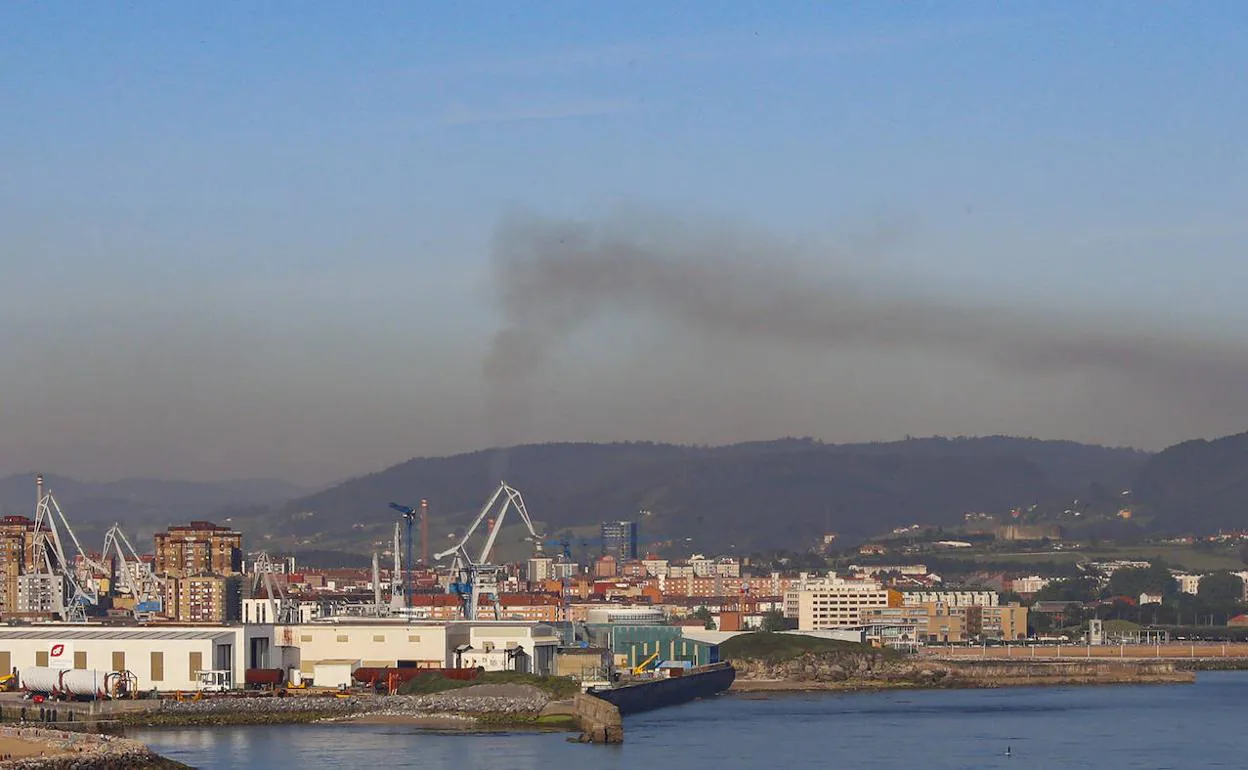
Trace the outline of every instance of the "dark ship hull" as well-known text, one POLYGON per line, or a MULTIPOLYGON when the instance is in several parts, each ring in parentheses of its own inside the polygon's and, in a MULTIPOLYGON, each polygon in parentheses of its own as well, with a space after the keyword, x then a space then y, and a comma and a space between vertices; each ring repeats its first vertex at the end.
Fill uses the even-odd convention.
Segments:
POLYGON ((591 688, 587 693, 614 704, 622 715, 626 715, 684 703, 697 699, 709 697, 726 691, 735 679, 735 669, 727 662, 692 668, 676 676, 627 682, 608 688, 591 688))

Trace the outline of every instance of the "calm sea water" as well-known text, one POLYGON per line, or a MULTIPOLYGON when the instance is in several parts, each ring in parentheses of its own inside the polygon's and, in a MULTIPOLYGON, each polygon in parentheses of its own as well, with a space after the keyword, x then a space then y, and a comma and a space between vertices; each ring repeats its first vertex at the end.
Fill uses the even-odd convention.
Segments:
POLYGON ((1194 685, 939 691, 842 695, 822 694, 733 695, 630 717, 625 719, 626 744, 618 747, 569 744, 566 733, 495 732, 470 734, 441 732, 388 725, 311 725, 139 731, 133 735, 163 754, 199 768, 383 768, 548 770, 559 767, 630 768, 654 769, 668 767, 758 770, 777 766, 835 768, 858 767, 981 768, 1156 768, 1246 767, 1248 739, 1244 725, 1248 691, 1248 672, 1202 673, 1194 685))

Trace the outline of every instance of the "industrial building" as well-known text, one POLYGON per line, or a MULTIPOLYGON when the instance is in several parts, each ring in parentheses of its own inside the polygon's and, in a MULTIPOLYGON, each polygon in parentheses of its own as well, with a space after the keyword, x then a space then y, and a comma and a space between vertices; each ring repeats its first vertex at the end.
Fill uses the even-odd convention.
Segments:
POLYGON ((231 683, 242 683, 245 669, 272 667, 272 628, 265 626, 178 626, 118 627, 50 624, 37 626, 5 628, 0 632, 0 670, 7 671, 32 667, 59 667, 106 672, 129 671, 135 675, 139 689, 170 691, 198 689, 200 671, 225 671, 231 683))
POLYGON ((317 665, 329 661, 354 660, 358 666, 436 668, 447 666, 450 647, 447 624, 416 625, 398 621, 387 621, 378 619, 277 626, 274 638, 282 651, 285 667, 296 667, 311 678, 317 665))
POLYGON ((635 667, 657 653, 658 659, 666 661, 687 661, 696 666, 719 662, 719 644, 685 636, 680 626, 648 625, 611 625, 588 626, 591 644, 612 650, 617 665, 635 667))
POLYGON ((552 626, 540 623, 490 621, 414 624, 400 620, 344 618, 307 624, 279 626, 274 631, 281 666, 299 669, 304 675, 315 678, 318 666, 348 662, 358 667, 411 667, 415 668, 480 667, 490 670, 515 670, 544 675, 551 675, 555 669, 554 659, 561 640, 552 626))
POLYGON ((451 650, 455 659, 451 665, 462 667, 482 667, 488 670, 515 670, 542 675, 552 675, 555 669, 555 656, 561 640, 552 626, 538 623, 511 623, 505 622, 453 624, 449 639, 456 646, 451 650), (466 641, 462 635, 467 630, 466 641))

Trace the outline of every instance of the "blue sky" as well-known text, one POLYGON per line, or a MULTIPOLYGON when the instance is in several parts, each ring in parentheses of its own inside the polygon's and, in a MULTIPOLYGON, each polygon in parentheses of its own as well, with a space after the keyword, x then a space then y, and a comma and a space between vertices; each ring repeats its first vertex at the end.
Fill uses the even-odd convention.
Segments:
POLYGON ((517 213, 555 220, 641 222, 620 210, 747 228, 816 273, 846 271, 885 292, 917 286, 955 307, 1019 307, 1048 319, 1123 319, 1138 334, 1236 340, 1248 330, 1244 306, 1248 111, 1243 40, 1248 14, 1241 4, 1043 3, 686 3, 601 4, 217 3, 207 5, 18 3, 0 5, 0 329, 2 378, 0 473, 42 468, 84 475, 279 476, 312 481, 373 469, 410 457, 512 441, 581 438, 725 441, 802 432, 836 441, 931 433, 1023 433, 1146 446, 1243 429, 1245 415, 1232 408, 1174 407, 1174 397, 1105 406, 1124 382, 1038 384, 1034 377, 867 349, 785 357, 771 345, 689 336, 687 327, 645 336, 638 319, 598 318, 511 407, 527 416, 522 426, 490 427, 491 392, 480 371, 501 320, 490 259, 500 222, 517 213), (705 409, 672 406, 703 388, 705 409))

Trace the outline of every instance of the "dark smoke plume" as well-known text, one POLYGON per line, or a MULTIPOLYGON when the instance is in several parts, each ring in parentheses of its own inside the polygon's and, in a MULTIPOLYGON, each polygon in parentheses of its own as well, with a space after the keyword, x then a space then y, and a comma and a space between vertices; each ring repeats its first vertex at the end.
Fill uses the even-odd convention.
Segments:
POLYGON ((922 351, 977 361, 1020 376, 1076 373, 1115 378, 1126 387, 1173 399, 1197 399, 1234 417, 1244 414, 1238 403, 1248 392, 1248 348, 1212 336, 1194 338, 1108 315, 1020 309, 925 293, 898 279, 884 279, 847 268, 843 259, 805 254, 791 245, 728 226, 687 227, 657 216, 629 216, 596 223, 515 216, 502 225, 495 236, 493 275, 505 319, 485 364, 486 379, 495 394, 509 392, 522 401, 524 380, 546 366, 572 334, 604 318, 635 318, 716 337, 733 344, 783 346, 811 356, 834 356, 843 351, 922 351))

